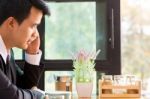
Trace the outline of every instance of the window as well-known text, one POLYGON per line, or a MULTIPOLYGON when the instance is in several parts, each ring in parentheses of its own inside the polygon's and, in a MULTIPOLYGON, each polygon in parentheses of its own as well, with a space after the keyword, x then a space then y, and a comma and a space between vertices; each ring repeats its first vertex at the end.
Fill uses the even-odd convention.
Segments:
POLYGON ((18 48, 13 48, 14 53, 15 52, 14 56, 16 60, 21 60, 22 58, 22 50, 18 48))
POLYGON ((121 3, 121 13, 122 33, 121 38, 122 48, 121 46, 122 52, 122 73, 125 74, 132 74, 136 75, 141 79, 142 79, 143 84, 142 87, 142 93, 144 97, 144 99, 149 99, 150 85, 150 75, 149 73, 150 67, 149 68, 150 60, 149 62, 150 57, 150 43, 149 45, 150 39, 150 20, 148 16, 150 15, 150 10, 149 12, 150 7, 149 5, 150 1, 148 0, 122 0, 121 3))
POLYGON ((83 48, 89 50, 96 50, 101 49, 101 53, 99 55, 97 59, 96 69, 100 71, 105 71, 106 73, 115 74, 119 74, 120 72, 120 25, 118 19, 120 18, 119 13, 120 9, 119 6, 120 4, 119 0, 114 0, 117 2, 112 2, 108 0, 102 0, 98 1, 90 0, 85 1, 79 0, 67 0, 63 1, 63 0, 58 2, 56 1, 47 1, 47 3, 50 7, 52 15, 49 17, 45 17, 43 25, 41 34, 43 38, 42 42, 44 42, 41 44, 44 44, 42 48, 44 52, 43 59, 45 61, 46 69, 57 70, 72 70, 73 68, 72 69, 71 53, 83 48), (112 68, 116 68, 118 69, 114 69, 112 72, 112 68), (111 57, 115 55, 115 58, 111 57))
POLYGON ((96 51, 96 3, 94 2, 67 2, 58 3, 50 2, 46 4, 48 4, 51 10, 51 17, 46 17, 45 20, 45 58, 46 60, 50 60, 71 59, 72 57, 72 53, 76 52, 80 49, 92 50, 96 51))

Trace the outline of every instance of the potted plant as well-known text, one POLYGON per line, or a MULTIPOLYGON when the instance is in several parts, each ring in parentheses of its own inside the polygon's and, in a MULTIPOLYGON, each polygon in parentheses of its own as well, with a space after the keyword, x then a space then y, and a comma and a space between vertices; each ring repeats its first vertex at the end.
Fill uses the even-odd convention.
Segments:
POLYGON ((74 70, 73 68, 76 83, 76 87, 77 91, 79 97, 91 97, 93 86, 93 78, 94 74, 93 76, 95 69, 95 60, 97 55, 99 54, 100 50, 99 50, 96 52, 90 52, 83 50, 81 50, 77 52, 74 56, 73 60, 73 64, 74 70))

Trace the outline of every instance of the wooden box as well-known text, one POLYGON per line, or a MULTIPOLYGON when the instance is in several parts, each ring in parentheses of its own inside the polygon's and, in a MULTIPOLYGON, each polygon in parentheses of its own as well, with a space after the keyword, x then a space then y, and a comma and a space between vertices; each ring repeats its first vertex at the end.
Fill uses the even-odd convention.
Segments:
POLYGON ((70 76, 57 76, 57 81, 56 79, 55 85, 56 91, 72 91, 72 77, 70 76))
POLYGON ((99 80, 99 98, 102 99, 140 99, 141 95, 141 82, 139 81, 135 83, 137 84, 131 85, 113 85, 113 83, 106 84, 101 80, 99 80))
POLYGON ((70 81, 68 86, 67 82, 56 82, 56 86, 55 84, 56 88, 56 90, 59 91, 71 91, 72 93, 72 81, 71 83, 70 81))

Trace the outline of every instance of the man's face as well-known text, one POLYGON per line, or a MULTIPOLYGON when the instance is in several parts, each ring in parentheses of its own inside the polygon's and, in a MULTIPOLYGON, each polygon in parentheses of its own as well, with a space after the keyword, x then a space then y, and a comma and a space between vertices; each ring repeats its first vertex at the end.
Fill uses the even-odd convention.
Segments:
POLYGON ((20 24, 16 24, 12 33, 12 37, 10 38, 12 38, 13 46, 16 47, 24 49, 27 49, 29 44, 34 40, 35 40, 35 39, 39 34, 37 28, 38 24, 39 25, 41 21, 41 19, 43 15, 42 11, 37 9, 33 7, 32 6, 29 16, 20 24))

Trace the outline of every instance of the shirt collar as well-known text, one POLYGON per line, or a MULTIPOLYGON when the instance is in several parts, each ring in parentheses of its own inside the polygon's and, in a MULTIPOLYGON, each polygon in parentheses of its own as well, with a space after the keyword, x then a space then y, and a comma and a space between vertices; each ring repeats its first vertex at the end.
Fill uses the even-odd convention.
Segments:
POLYGON ((7 51, 6 47, 2 38, 0 34, 0 54, 2 57, 5 63, 6 63, 6 59, 8 54, 7 51))

